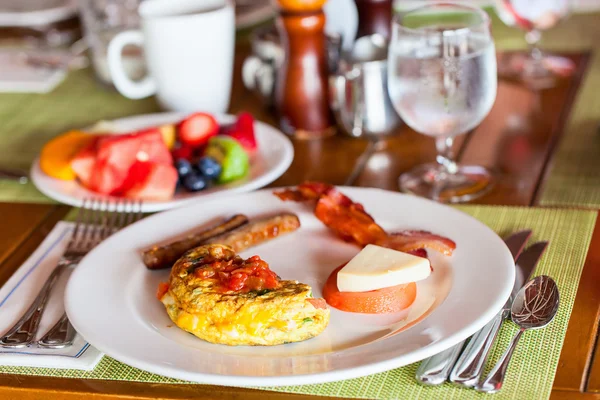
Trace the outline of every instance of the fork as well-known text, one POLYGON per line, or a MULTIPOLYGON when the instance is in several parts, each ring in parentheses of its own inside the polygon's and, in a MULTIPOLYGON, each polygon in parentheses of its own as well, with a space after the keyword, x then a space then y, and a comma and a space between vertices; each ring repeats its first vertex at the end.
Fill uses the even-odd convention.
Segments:
MULTIPOLYGON (((121 228, 141 218, 141 202, 124 200, 111 203, 105 200, 91 199, 84 199, 82 205, 77 214, 75 226, 65 252, 29 308, 17 322, 0 340, 0 346, 8 348, 22 348, 32 344, 37 333, 42 315, 46 307, 51 292, 63 271, 76 266, 86 254, 102 241, 121 228)), ((38 343, 39 347, 54 348, 62 348, 71 344, 76 334, 65 313, 58 322, 38 343)))

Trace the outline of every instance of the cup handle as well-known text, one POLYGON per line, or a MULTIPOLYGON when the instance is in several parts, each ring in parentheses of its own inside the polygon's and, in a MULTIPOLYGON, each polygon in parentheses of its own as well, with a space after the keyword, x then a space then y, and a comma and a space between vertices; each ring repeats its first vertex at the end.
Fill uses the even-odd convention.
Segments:
POLYGON ((128 45, 132 45, 143 46, 144 39, 142 31, 132 30, 119 33, 112 39, 108 47, 108 65, 111 77, 115 86, 120 93, 126 97, 132 99, 141 99, 153 95, 156 91, 156 85, 153 79, 149 76, 144 77, 141 81, 133 81, 127 75, 123 67, 122 52, 123 48, 128 45))

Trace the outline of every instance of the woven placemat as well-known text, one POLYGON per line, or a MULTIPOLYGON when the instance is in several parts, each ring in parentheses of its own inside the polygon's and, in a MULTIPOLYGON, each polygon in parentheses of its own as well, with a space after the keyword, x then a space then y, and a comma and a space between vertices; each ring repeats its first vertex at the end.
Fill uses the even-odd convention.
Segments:
MULTIPOLYGON (((530 242, 549 239, 550 245, 534 274, 546 274, 555 278, 560 290, 561 302, 556 319, 546 328, 539 331, 526 333, 516 351, 502 391, 493 398, 498 399, 545 399, 549 397, 574 300, 596 219, 596 212, 579 210, 569 210, 492 206, 459 206, 460 209, 474 216, 503 236, 517 230, 528 228, 533 230, 534 234, 530 242)), ((366 377, 324 384, 270 388, 261 389, 295 393, 356 398, 397 399, 469 399, 484 396, 472 390, 461 389, 448 385, 433 388, 417 385, 414 379, 417 363, 387 372, 366 377)), ((17 367, 0 367, 0 373, 144 382, 188 384, 190 383, 153 374, 131 367, 105 356, 93 371, 63 370, 17 367)), ((492 356, 493 361, 497 360, 516 330, 515 326, 505 322, 492 356)))
MULTIPOLYGON (((539 204, 546 205, 573 206, 596 208, 600 208, 600 97, 597 93, 600 82, 600 54, 596 51, 592 56, 587 76, 581 85, 571 118, 566 127, 551 165, 548 178, 543 188, 539 204)), ((600 45, 595 49, 600 50, 600 45)))
MULTIPOLYGON (((101 119, 113 119, 138 114, 155 112, 159 109, 153 98, 141 100, 128 100, 112 89, 105 88, 96 82, 90 69, 70 72, 66 80, 52 92, 47 94, 0 94, 0 167, 9 168, 16 168, 28 170, 32 162, 38 155, 44 143, 53 137, 67 130, 91 125, 101 119)), ((53 202, 37 190, 32 183, 24 185, 12 181, 0 180, 0 201, 36 202, 53 202)))

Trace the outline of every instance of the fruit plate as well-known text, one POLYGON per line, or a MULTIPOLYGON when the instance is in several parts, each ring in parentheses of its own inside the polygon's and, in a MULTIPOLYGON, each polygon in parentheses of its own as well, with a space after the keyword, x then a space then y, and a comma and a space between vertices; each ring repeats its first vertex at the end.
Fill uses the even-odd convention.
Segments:
MULTIPOLYGON (((142 212, 155 212, 180 206, 200 199, 204 200, 217 196, 234 193, 251 191, 265 186, 272 182, 280 176, 289 168, 294 156, 294 151, 290 140, 280 131, 264 123, 255 121, 255 132, 258 148, 252 157, 250 169, 247 177, 227 184, 218 185, 200 192, 193 193, 178 189, 173 198, 167 201, 144 201, 142 208, 142 212)), ((62 203, 77 207, 81 206, 84 198, 107 198, 117 202, 119 198, 102 195, 87 189, 75 181, 65 181, 52 178, 42 172, 38 158, 33 163, 30 175, 35 186, 45 195, 62 203)), ((131 131, 181 121, 187 114, 175 113, 157 113, 124 118, 110 121, 111 126, 115 128, 115 133, 131 131)), ((217 122, 227 124, 235 121, 235 116, 229 115, 216 115, 217 122)))
POLYGON ((348 313, 332 309, 330 324, 321 335, 307 341, 270 347, 227 346, 207 343, 174 326, 161 303, 155 298, 159 282, 168 281, 169 270, 148 271, 140 259, 140 250, 186 233, 199 226, 241 212, 252 218, 283 212, 292 212, 298 215, 302 226, 295 232, 240 253, 244 257, 260 255, 282 279, 293 279, 311 285, 315 297, 321 297, 323 284, 332 270, 358 253, 358 248, 337 238, 314 215, 311 205, 280 201, 269 189, 194 204, 148 217, 117 233, 90 252, 75 270, 68 283, 65 296, 66 311, 75 328, 92 345, 119 361, 160 375, 204 383, 235 386, 290 385, 327 382, 352 378, 385 371, 415 362, 437 353, 467 338, 489 321, 507 300, 513 285, 515 267, 508 249, 500 238, 481 222, 453 208, 420 198, 377 189, 340 187, 341 192, 361 203, 385 230, 425 229, 455 240, 457 248, 451 258, 429 251, 434 271, 426 280, 418 282, 416 302, 403 314, 371 315, 348 313))

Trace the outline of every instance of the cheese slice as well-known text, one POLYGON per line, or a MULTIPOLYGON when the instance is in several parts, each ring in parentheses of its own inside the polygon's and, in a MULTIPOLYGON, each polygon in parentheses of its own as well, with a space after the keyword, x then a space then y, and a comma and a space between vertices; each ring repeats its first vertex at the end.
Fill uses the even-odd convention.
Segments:
POLYGON ((368 245, 351 260, 338 272, 337 283, 339 292, 361 292, 370 291, 426 279, 431 273, 429 260, 402 252, 374 245, 368 245))

